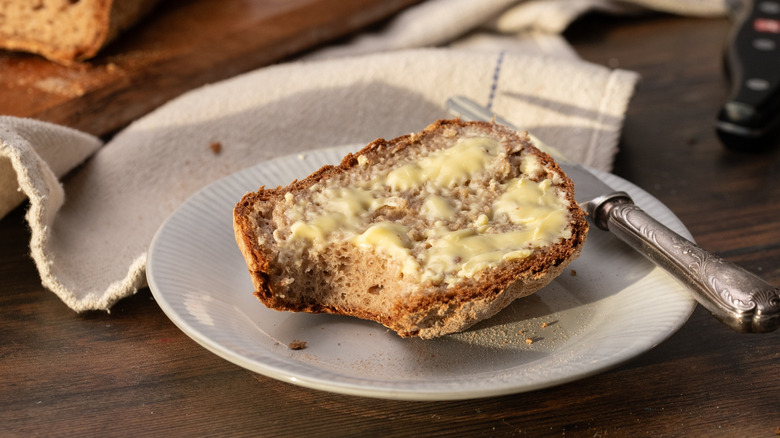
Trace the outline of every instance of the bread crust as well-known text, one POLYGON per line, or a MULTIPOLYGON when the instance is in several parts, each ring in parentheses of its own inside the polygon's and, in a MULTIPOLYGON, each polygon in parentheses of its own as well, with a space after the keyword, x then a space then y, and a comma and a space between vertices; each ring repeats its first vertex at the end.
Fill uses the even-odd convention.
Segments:
POLYGON ((126 29, 134 24, 155 7, 160 0, 83 0, 76 2, 49 0, 43 0, 37 3, 26 0, 12 0, 3 4, 0 13, 7 17, 0 27, 0 48, 35 53, 62 64, 69 64, 94 57, 102 49, 126 29))
POLYGON ((569 263, 578 257, 587 235, 588 227, 584 213, 575 202, 573 184, 551 157, 532 146, 525 135, 495 124, 484 122, 463 122, 459 120, 438 120, 419 133, 399 137, 391 140, 377 139, 355 154, 347 154, 339 165, 323 167, 302 180, 296 180, 287 186, 268 189, 262 187, 256 192, 246 194, 237 204, 234 210, 234 230, 238 246, 245 258, 255 290, 254 295, 269 308, 286 311, 341 314, 376 321, 395 331, 402 337, 415 336, 423 338, 430 338, 464 330, 477 322, 492 316, 516 299, 532 294, 558 276, 569 263), (430 142, 433 138, 464 129, 481 132, 488 136, 499 137, 511 144, 521 145, 526 152, 535 155, 545 167, 561 177, 560 187, 564 189, 569 204, 571 236, 557 243, 535 251, 527 258, 504 261, 450 287, 436 289, 435 293, 411 293, 394 301, 381 311, 365 307, 323 303, 316 300, 296 299, 278 291, 278 283, 271 278, 276 254, 270 245, 262 245, 264 229, 270 219, 268 206, 283 202, 286 193, 300 194, 311 187, 356 170, 359 165, 358 157, 366 157, 371 164, 377 162, 380 157, 402 155, 410 148, 418 148, 430 142))

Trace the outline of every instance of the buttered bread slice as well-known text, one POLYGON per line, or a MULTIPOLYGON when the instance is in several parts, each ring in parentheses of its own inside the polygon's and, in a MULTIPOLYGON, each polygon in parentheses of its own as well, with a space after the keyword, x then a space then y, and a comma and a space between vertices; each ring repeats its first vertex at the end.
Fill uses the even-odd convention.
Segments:
POLYGON ((234 208, 234 229, 237 243, 247 262, 257 298, 271 309, 340 314, 376 321, 404 336, 431 338, 463 330, 491 316, 516 299, 531 294, 550 282, 579 254, 588 230, 585 215, 574 200, 573 184, 551 157, 535 148, 527 135, 492 123, 439 120, 418 133, 390 140, 378 139, 355 154, 348 154, 338 166, 325 166, 307 178, 282 187, 246 194, 234 208))

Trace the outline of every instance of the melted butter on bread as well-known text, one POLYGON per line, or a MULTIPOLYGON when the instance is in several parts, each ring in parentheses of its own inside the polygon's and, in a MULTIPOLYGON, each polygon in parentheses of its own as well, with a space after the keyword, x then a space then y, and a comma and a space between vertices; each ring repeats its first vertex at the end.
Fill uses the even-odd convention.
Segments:
POLYGON ((393 190, 400 191, 411 189, 424 184, 429 183, 437 187, 444 187, 451 188, 457 184, 461 184, 487 169, 496 159, 501 149, 498 142, 494 139, 477 137, 460 139, 453 147, 439 151, 417 161, 409 163, 389 172, 384 183, 393 190))
POLYGON ((464 122, 457 120, 437 120, 419 132, 388 140, 377 139, 354 154, 347 154, 338 165, 323 167, 285 187, 265 188, 244 195, 233 210, 233 225, 238 247, 245 259, 257 299, 274 310, 348 315, 381 323, 403 337, 414 336, 427 339, 461 331, 494 315, 515 300, 536 292, 558 276, 580 253, 589 229, 584 213, 575 202, 573 184, 551 157, 537 149, 529 136, 489 122, 464 122))
MULTIPOLYGON (((530 155, 521 163, 521 176, 504 181, 490 180, 491 192, 499 195, 488 202, 483 187, 469 188, 470 182, 502 165, 501 158, 507 153, 497 140, 485 137, 460 138, 452 147, 439 150, 384 171, 364 181, 355 181, 348 187, 321 187, 309 197, 294 200, 285 214, 292 223, 289 236, 277 236, 277 242, 283 247, 324 247, 336 239, 351 242, 357 246, 383 252, 399 261, 404 275, 419 281, 450 285, 506 260, 529 257, 537 248, 544 247, 571 236, 569 202, 564 193, 559 191, 549 179, 535 180, 546 172, 535 155, 530 155), (417 207, 415 215, 431 226, 413 238, 410 226, 388 220, 372 221, 383 208, 409 207, 405 197, 419 197, 422 192, 423 200, 417 207), (467 227, 457 227, 453 225, 459 214, 477 215, 477 219, 467 227), (460 211, 465 199, 478 206, 485 212, 460 211), (452 194, 459 190, 462 200, 452 194)), ((362 167, 366 164, 364 159, 358 162, 362 167)))

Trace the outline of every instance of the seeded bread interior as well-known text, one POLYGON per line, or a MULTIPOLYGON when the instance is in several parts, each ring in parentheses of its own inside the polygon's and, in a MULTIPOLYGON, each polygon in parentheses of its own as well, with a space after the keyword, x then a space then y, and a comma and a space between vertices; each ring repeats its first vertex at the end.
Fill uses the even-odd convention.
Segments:
POLYGON ((574 200, 574 185, 550 156, 537 149, 527 135, 493 123, 438 120, 419 132, 389 140, 377 139, 355 154, 348 154, 339 165, 323 167, 306 178, 284 187, 266 188, 245 195, 234 208, 235 238, 248 266, 256 297, 269 308, 284 311, 343 314, 379 322, 404 337, 414 336, 427 339, 462 331, 479 321, 489 318, 518 298, 534 293, 560 274, 567 265, 579 255, 588 231, 585 215, 574 200))

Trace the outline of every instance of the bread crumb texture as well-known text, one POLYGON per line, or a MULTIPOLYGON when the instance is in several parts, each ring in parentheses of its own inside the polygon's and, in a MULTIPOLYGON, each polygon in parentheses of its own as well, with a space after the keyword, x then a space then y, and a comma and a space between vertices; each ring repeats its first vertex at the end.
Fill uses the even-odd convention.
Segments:
POLYGON ((288 343, 288 348, 292 350, 301 350, 306 348, 307 347, 307 343, 308 342, 296 339, 288 343))
POLYGON ((338 166, 326 166, 306 178, 283 187, 246 194, 234 208, 234 227, 237 243, 246 260, 258 299, 272 309, 349 315, 379 322, 403 336, 430 338, 461 331, 497 313, 514 300, 533 293, 551 281, 579 254, 589 228, 574 198, 573 184, 551 157, 535 148, 527 135, 492 123, 439 120, 420 132, 391 140, 377 139, 356 154, 348 154, 338 166))

